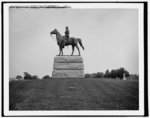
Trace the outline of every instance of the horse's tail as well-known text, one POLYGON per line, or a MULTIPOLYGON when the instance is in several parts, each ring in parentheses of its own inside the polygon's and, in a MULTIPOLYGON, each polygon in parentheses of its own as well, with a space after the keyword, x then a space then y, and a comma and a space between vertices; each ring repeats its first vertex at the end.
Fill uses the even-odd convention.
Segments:
POLYGON ((77 39, 80 45, 83 49, 84 51, 84 46, 82 44, 82 40, 79 38, 77 39))

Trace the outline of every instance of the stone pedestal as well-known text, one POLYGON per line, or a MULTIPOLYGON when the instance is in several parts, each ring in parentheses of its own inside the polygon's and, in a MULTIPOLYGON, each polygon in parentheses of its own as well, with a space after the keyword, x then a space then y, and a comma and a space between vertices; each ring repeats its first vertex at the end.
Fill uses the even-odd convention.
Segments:
POLYGON ((84 78, 84 69, 83 58, 80 56, 56 56, 54 59, 54 63, 53 67, 52 78, 84 78))

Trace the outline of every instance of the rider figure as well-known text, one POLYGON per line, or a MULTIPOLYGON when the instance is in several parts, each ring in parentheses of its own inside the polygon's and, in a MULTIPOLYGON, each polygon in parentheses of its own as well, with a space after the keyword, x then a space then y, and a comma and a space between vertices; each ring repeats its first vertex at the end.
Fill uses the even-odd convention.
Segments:
POLYGON ((65 40, 63 42, 63 48, 65 46, 65 42, 68 42, 69 40, 69 36, 70 32, 68 26, 66 26, 65 36, 65 40))
POLYGON ((69 34, 70 32, 68 26, 66 26, 65 37, 66 35, 66 40, 70 39, 69 38, 69 34))

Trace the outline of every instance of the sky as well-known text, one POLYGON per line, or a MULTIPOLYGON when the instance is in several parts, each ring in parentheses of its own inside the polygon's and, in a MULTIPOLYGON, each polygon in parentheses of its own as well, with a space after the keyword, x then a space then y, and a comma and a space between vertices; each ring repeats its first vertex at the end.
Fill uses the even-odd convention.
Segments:
MULTIPOLYGON (((50 32, 56 28, 63 36, 65 31, 65 27, 68 26, 70 31, 70 37, 74 37, 81 38, 85 48, 84 52, 80 46, 81 54, 84 61, 84 69, 85 73, 89 73, 104 72, 108 69, 117 69, 123 66, 130 74, 138 74, 139 65, 138 38, 138 9, 105 9, 85 9, 61 8, 57 9, 53 8, 9 8, 9 77, 16 77, 16 75, 25 75, 22 73, 27 72, 33 75, 37 75, 40 77, 47 75, 52 75, 54 57, 59 53, 59 49, 57 44, 55 35, 50 36, 50 32)), ((64 52, 65 55, 70 55, 72 51, 71 45, 67 47, 65 47, 64 52)), ((78 54, 77 50, 76 48, 74 54, 78 54)))

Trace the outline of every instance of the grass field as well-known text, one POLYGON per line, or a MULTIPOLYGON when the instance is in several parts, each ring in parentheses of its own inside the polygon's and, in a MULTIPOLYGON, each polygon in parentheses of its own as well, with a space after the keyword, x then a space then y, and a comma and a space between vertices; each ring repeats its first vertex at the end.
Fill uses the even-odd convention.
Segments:
POLYGON ((138 98, 139 93, 138 86, 138 81, 134 80, 126 80, 128 81, 109 79, 97 79, 92 78, 90 79, 62 79, 40 80, 28 80, 14 81, 10 81, 9 85, 10 93, 9 106, 10 110, 138 110, 139 105, 138 100, 139 102, 139 96, 138 98))

